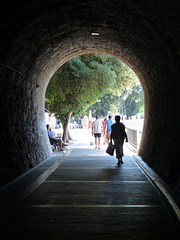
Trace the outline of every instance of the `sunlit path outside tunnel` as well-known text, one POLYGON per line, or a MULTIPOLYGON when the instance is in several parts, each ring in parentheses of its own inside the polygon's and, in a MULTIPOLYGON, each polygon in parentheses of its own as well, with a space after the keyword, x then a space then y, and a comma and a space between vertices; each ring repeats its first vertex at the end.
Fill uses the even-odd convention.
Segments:
MULTIPOLYGON (((92 137, 92 133, 90 129, 70 129, 70 133, 72 138, 72 141, 70 141, 71 145, 70 143, 71 146, 75 145, 75 147, 82 148, 91 149, 95 149, 95 140, 93 135, 92 137)), ((136 150, 129 144, 125 143, 124 146, 124 155, 133 155, 136 150)), ((100 142, 101 146, 101 150, 105 151, 107 147, 107 143, 104 144, 103 138, 102 136, 100 142)), ((61 133, 61 135, 63 131, 60 127, 59 129, 54 129, 52 130, 58 134, 61 133)), ((97 149, 97 156, 99 152, 99 149, 97 149)), ((63 149, 66 151, 67 151, 67 149, 63 149)))

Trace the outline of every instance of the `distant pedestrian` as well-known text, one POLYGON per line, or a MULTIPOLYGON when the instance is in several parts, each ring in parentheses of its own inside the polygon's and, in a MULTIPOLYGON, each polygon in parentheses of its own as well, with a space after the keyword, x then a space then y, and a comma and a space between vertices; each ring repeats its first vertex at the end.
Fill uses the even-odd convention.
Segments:
POLYGON ((112 131, 111 134, 111 142, 112 140, 113 139, 116 151, 116 157, 118 160, 118 161, 117 165, 119 166, 122 162, 123 164, 122 158, 124 154, 123 153, 123 148, 124 140, 125 138, 127 143, 128 142, 128 138, 126 132, 125 133, 125 128, 124 124, 120 123, 120 116, 116 116, 115 119, 116 123, 111 126, 112 131))
POLYGON ((88 124, 88 128, 91 129, 92 129, 92 123, 93 123, 91 118, 88 124))
MULTIPOLYGON (((92 119, 90 119, 88 124, 88 128, 90 132, 91 135, 92 132, 92 126, 93 122, 92 119)), ((93 145, 93 140, 91 140, 90 143, 90 145, 93 145)))
POLYGON ((106 124, 107 118, 105 118, 102 123, 103 126, 102 131, 102 135, 104 139, 104 145, 106 142, 107 135, 106 128, 106 124))
POLYGON ((107 138, 107 143, 109 144, 110 139, 111 135, 111 127, 113 123, 114 125, 114 121, 112 120, 110 115, 109 114, 109 118, 106 122, 106 126, 107 138))
POLYGON ((94 135, 95 139, 95 149, 97 149, 97 146, 99 150, 100 148, 100 141, 101 135, 102 123, 99 119, 99 116, 96 116, 96 120, 93 122, 92 127, 92 135, 94 135))

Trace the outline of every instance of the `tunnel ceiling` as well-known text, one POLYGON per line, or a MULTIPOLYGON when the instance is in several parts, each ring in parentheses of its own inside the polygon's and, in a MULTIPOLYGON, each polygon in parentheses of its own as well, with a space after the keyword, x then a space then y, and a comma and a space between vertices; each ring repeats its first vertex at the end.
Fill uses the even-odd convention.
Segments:
POLYGON ((6 148, 6 143, 9 135, 13 146, 10 152, 1 150, 1 167, 3 174, 16 176, 49 156, 43 111, 45 90, 52 75, 56 69, 69 59, 80 54, 95 52, 106 53, 119 58, 130 66, 137 74, 144 89, 145 97, 145 110, 146 114, 144 132, 140 150, 140 154, 147 163, 160 173, 163 178, 170 182, 177 181, 180 167, 175 161, 179 149, 176 135, 169 126, 170 122, 179 132, 179 125, 176 117, 179 110, 179 68, 180 4, 178 0, 137 1, 133 0, 101 0, 93 1, 73 0, 63 1, 59 0, 35 1, 16 1, 12 2, 0 0, 0 31, 1 35, 0 40, 1 45, 0 50, 1 100, 0 104, 1 114, 7 119, 3 123, 4 129, 8 129, 4 133, 5 137, 1 144, 2 149, 6 148), (7 170, 9 165, 13 164, 12 160, 16 162, 17 168, 14 172, 7 170), (91 32, 98 32, 100 36, 92 36, 91 32), (19 145, 25 142, 20 150, 19 145), (168 145, 171 151, 166 150, 168 145))
MULTIPOLYGON (((159 59, 159 51, 165 59, 167 54, 171 54, 171 52, 166 53, 167 45, 173 53, 178 52, 174 43, 175 36, 179 30, 177 24, 175 25, 176 16, 179 10, 179 4, 172 5, 170 1, 147 1, 145 4, 144 1, 106 1, 69 1, 65 2, 61 1, 32 1, 24 2, 16 1, 15 6, 9 7, 8 1, 1 1, 3 6, 1 9, 2 24, 5 34, 0 35, 5 46, 1 49, 1 63, 7 63, 3 58, 10 49, 10 55, 18 56, 22 52, 22 58, 29 63, 30 60, 34 63, 37 57, 42 61, 39 56, 44 54, 45 58, 49 60, 54 57, 54 61, 51 65, 55 66, 57 61, 61 62, 62 55, 67 55, 78 50, 105 50, 120 57, 126 62, 142 73, 143 67, 151 68, 154 61, 161 65, 159 59), (100 32, 99 37, 92 37, 91 32, 100 32), (29 56, 32 59, 27 59, 27 52, 29 56), (174 31, 177 25, 177 31, 174 31)), ((11 64, 16 69, 23 72, 19 65, 19 60, 13 59, 11 64)))

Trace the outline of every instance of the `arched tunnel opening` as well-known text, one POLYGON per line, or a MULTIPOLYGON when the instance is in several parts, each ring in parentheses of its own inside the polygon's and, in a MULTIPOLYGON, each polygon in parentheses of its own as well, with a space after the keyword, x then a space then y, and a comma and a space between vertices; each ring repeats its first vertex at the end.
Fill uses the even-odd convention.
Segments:
MULTIPOLYGON (((77 128, 82 128, 91 130, 91 126, 97 115, 99 117, 101 122, 109 118, 109 114, 112 118, 112 121, 115 122, 115 116, 120 114, 121 121, 125 126, 127 130, 130 147, 134 149, 134 152, 138 152, 141 140, 141 136, 143 131, 144 115, 144 93, 142 87, 138 78, 134 71, 123 62, 116 58, 106 54, 91 53, 87 54, 82 54, 69 60, 58 69, 53 75, 48 84, 45 95, 45 118, 46 122, 57 136, 61 136, 65 142, 66 141, 73 140, 71 136, 72 129, 77 128)), ((101 139, 104 144, 109 142, 108 141, 105 128, 104 126, 101 132, 101 139)), ((78 135, 84 132, 79 131, 78 135)), ((88 141, 93 143, 92 139, 88 141)))
POLYGON ((67 3, 60 1, 48 1, 44 2, 39 0, 24 2, 16 1, 15 6, 9 6, 7 1, 1 1, 1 31, 0 66, 1 83, 0 94, 1 129, 0 160, 1 186, 49 157, 50 153, 45 125, 43 100, 48 82, 55 71, 65 62, 75 56, 81 54, 97 52, 111 55, 120 59, 133 69, 137 75, 143 87, 145 99, 145 110, 144 129, 139 154, 147 164, 151 167, 170 185, 174 188, 176 192, 180 194, 180 164, 178 159, 179 155, 179 123, 178 118, 179 106, 179 14, 180 6, 178 1, 168 2, 158 1, 154 2, 114 1, 106 1, 100 0, 95 3, 91 1, 86 2, 72 0, 67 3), (96 32, 100 35, 91 35, 96 32))

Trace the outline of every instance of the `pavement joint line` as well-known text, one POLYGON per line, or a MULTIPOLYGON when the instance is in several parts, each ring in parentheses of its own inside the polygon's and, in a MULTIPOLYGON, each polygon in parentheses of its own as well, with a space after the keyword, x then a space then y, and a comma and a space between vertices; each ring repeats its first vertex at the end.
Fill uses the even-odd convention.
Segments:
POLYGON ((123 183, 148 183, 149 185, 148 181, 120 181, 122 180, 118 181, 74 181, 72 180, 68 181, 52 180, 48 180, 44 182, 49 183, 118 183, 116 184, 123 183))
MULTIPOLYGON (((115 164, 117 167, 116 163, 117 165, 117 161, 115 160, 113 160, 113 161, 108 159, 104 159, 98 158, 100 159, 96 158, 98 159, 85 159, 77 158, 79 159, 76 158, 72 159, 71 156, 68 158, 68 161, 72 162, 77 161, 81 163, 82 162, 100 162, 101 164, 104 163, 108 163, 108 167, 110 162, 110 164, 115 164)), ((136 167, 136 166, 137 165, 133 166, 136 167)))
MULTIPOLYGON (((114 166, 112 167, 67 167, 61 166, 61 169, 109 169, 116 170, 120 168, 118 167, 115 168, 114 166)), ((123 169, 137 169, 137 167, 123 167, 123 169)))
POLYGON ((34 208, 32 207, 37 208, 162 208, 162 206, 160 205, 126 205, 122 204, 118 205, 95 205, 97 204, 91 205, 80 205, 82 204, 74 205, 65 205, 57 204, 59 205, 52 204, 54 205, 50 204, 46 204, 42 205, 23 205, 24 208, 34 208))
MULTIPOLYGON (((138 158, 133 155, 132 157, 133 159, 145 173, 155 185, 161 192, 165 197, 174 211, 179 222, 180 224, 180 210, 178 206, 170 194, 165 188, 158 180, 156 177, 151 174, 148 170, 141 162, 138 158)), ((139 154, 138 156, 140 157, 139 154)))

